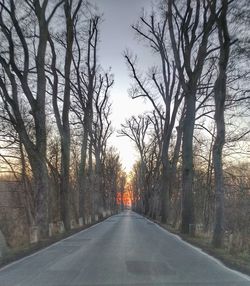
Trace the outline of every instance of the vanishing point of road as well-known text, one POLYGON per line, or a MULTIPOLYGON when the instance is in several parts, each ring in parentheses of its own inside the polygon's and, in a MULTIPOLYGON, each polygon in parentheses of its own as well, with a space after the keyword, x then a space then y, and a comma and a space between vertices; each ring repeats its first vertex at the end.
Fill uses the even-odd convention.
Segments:
POLYGON ((206 285, 211 286, 215 285, 236 286, 250 285, 250 277, 231 270, 227 268, 217 261, 151 222, 136 213, 129 211, 125 211, 89 228, 19 261, 13 263, 0 270, 0 286, 74 286, 97 285, 150 285, 154 286, 167 285, 206 285))

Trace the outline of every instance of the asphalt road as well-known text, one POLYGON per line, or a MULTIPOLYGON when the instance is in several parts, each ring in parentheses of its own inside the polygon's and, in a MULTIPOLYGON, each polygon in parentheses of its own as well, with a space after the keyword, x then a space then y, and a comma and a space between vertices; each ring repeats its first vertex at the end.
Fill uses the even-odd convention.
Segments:
POLYGON ((127 211, 117 215, 113 216, 98 224, 71 237, 57 243, 33 255, 11 264, 0 270, 0 286, 73 286, 96 285, 179 285, 225 285, 229 286, 250 285, 250 278, 227 268, 217 261, 164 230, 155 224, 132 212, 127 211))

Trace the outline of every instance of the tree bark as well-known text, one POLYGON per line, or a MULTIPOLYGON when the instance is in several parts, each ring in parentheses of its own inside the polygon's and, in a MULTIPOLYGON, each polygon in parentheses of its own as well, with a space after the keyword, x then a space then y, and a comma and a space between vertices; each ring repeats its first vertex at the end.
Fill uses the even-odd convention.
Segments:
POLYGON ((223 163, 222 154, 223 148, 225 141, 225 117, 224 113, 225 105, 226 94, 227 74, 226 70, 228 65, 230 49, 230 38, 228 30, 227 21, 228 0, 222 0, 222 6, 221 13, 217 21, 218 36, 220 44, 219 67, 219 72, 214 87, 215 109, 216 136, 213 149, 213 162, 214 166, 215 186, 215 223, 213 236, 212 243, 214 247, 220 247, 223 245, 224 231, 224 186, 223 163))
POLYGON ((192 193, 193 188, 193 137, 195 118, 195 107, 196 99, 194 94, 190 93, 191 94, 185 96, 186 113, 183 122, 183 134, 182 157, 182 216, 181 233, 190 233, 190 228, 194 227, 194 215, 193 192, 192 193))
POLYGON ((167 133, 168 133, 168 130, 165 130, 166 129, 171 128, 168 126, 168 122, 165 121, 162 148, 161 160, 162 164, 161 186, 160 192, 161 201, 161 222, 165 224, 167 222, 169 214, 169 208, 170 204, 169 199, 170 176, 171 166, 170 168, 169 156, 168 151, 169 153, 169 148, 170 138, 167 133))
POLYGON ((84 218, 85 212, 84 203, 85 205, 85 201, 86 183, 86 167, 87 149, 87 139, 88 137, 86 129, 84 127, 84 132, 82 144, 81 149, 81 157, 79 171, 79 216, 83 218, 84 218))
POLYGON ((35 219, 37 226, 38 224, 39 232, 39 236, 40 238, 44 238, 48 237, 49 233, 48 223, 49 219, 48 203, 49 185, 48 173, 46 164, 45 160, 40 160, 38 159, 34 160, 34 165, 32 169, 35 183, 35 210, 36 208, 35 219))

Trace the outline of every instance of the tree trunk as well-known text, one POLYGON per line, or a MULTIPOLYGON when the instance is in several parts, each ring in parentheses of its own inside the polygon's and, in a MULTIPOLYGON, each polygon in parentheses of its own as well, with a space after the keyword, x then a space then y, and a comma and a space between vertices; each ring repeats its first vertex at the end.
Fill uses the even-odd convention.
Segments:
POLYGON ((215 128, 213 128, 213 134, 209 149, 208 162, 207 172, 206 177, 206 187, 204 197, 203 214, 204 228, 204 232, 208 232, 209 230, 210 221, 211 215, 211 206, 212 202, 211 198, 212 184, 212 177, 213 167, 212 156, 213 152, 215 128))
POLYGON ((168 155, 169 149, 170 140, 171 136, 170 131, 172 132, 172 130, 170 126, 169 125, 169 119, 166 118, 165 121, 164 126, 164 130, 162 146, 161 161, 162 165, 161 186, 160 196, 161 198, 161 222, 163 223, 167 223, 168 218, 169 214, 169 198, 170 177, 171 169, 170 171, 169 153, 168 155))
POLYGON ((225 127, 224 114, 226 94, 227 73, 226 72, 229 59, 230 47, 230 39, 227 24, 227 20, 228 0, 222 0, 222 8, 220 16, 217 20, 218 36, 220 44, 219 69, 219 74, 214 86, 215 108, 216 136, 213 151, 214 174, 215 178, 215 223, 212 243, 214 247, 220 247, 223 245, 224 229, 224 180, 223 171, 222 154, 223 148, 225 141, 225 127))
POLYGON ((21 169, 22 183, 24 190, 25 204, 26 202, 25 209, 26 213, 28 222, 28 225, 31 226, 35 224, 35 208, 33 190, 30 184, 28 184, 28 179, 27 175, 25 157, 24 152, 23 145, 19 136, 20 143, 19 144, 21 159, 21 169))
POLYGON ((61 194, 61 217, 64 223, 65 229, 68 230, 70 229, 70 184, 69 180, 70 172, 70 127, 69 120, 70 98, 70 94, 71 86, 70 88, 71 66, 73 54, 74 31, 74 19, 71 15, 71 6, 68 0, 65 0, 64 7, 64 11, 66 23, 66 50, 65 54, 64 77, 65 80, 64 85, 63 107, 62 112, 62 123, 60 135, 61 137, 61 184, 60 188, 61 194))
POLYGON ((224 177, 223 173, 222 152, 225 141, 225 132, 224 111, 224 107, 226 91, 226 75, 225 71, 220 70, 220 73, 216 81, 214 90, 215 102, 215 112, 216 132, 216 136, 213 148, 213 161, 214 169, 215 191, 215 222, 212 243, 214 247, 220 247, 223 245, 224 231, 224 177))
POLYGON ((61 184, 60 188, 61 196, 61 219, 63 220, 66 231, 70 229, 70 201, 69 190, 70 186, 69 181, 69 175, 70 155, 70 139, 66 132, 61 139, 61 157, 62 155, 61 162, 61 184))
POLYGON ((169 190, 170 202, 175 189, 177 189, 176 185, 177 175, 177 164, 179 161, 180 152, 182 143, 183 127, 183 123, 184 109, 182 112, 182 115, 179 122, 179 126, 176 127, 177 132, 175 145, 174 150, 171 167, 170 185, 169 190))
MULTIPOLYGON (((161 194, 160 192, 161 200, 161 222, 165 224, 167 222, 169 214, 169 188, 170 170, 170 165, 168 161, 168 158, 165 158, 164 161, 165 161, 162 165, 162 171, 161 190, 161 194)), ((165 156, 167 157, 167 155, 165 156)))
POLYGON ((213 150, 213 162, 214 166, 215 186, 215 222, 213 238, 213 245, 216 247, 221 247, 223 243, 224 231, 224 182, 223 175, 222 156, 222 152, 225 139, 225 130, 224 115, 224 111, 221 110, 221 112, 216 111, 216 121, 217 133, 213 150))
POLYGON ((32 170, 33 171, 35 186, 35 204, 36 208, 35 220, 37 225, 39 229, 39 238, 44 238, 48 237, 49 233, 49 227, 48 223, 49 219, 48 202, 49 184, 47 168, 45 160, 41 159, 42 160, 35 160, 32 170))
POLYGON ((85 200, 86 182, 86 167, 87 149, 87 136, 86 131, 84 131, 83 142, 82 141, 81 152, 81 158, 79 172, 79 216, 83 218, 84 220, 85 210, 85 206, 84 208, 85 200))
POLYGON ((194 233, 194 212, 193 191, 192 193, 193 185, 193 137, 195 118, 195 101, 196 103, 195 95, 191 94, 185 96, 186 112, 185 117, 183 123, 183 136, 182 159, 183 168, 182 179, 182 215, 181 232, 184 233, 189 234, 192 228, 194 233))

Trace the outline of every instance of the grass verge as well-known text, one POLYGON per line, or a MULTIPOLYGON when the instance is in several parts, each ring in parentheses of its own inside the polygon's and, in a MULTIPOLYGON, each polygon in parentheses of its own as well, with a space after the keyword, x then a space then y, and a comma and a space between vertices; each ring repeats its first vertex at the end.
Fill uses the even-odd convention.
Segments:
POLYGON ((168 225, 162 224, 158 221, 153 221, 163 228, 172 233, 177 235, 190 244, 199 248, 206 253, 214 257, 220 261, 226 266, 230 268, 241 272, 250 276, 250 252, 246 252, 230 253, 227 248, 214 248, 211 244, 210 238, 206 237, 205 235, 199 234, 194 237, 180 233, 181 232, 177 230, 168 225))
POLYGON ((61 234, 57 234, 47 238, 39 241, 36 243, 31 243, 33 244, 28 243, 19 247, 10 249, 9 250, 3 257, 0 257, 0 269, 6 265, 10 263, 23 258, 34 253, 47 247, 61 240, 71 236, 96 224, 108 218, 108 217, 105 218, 91 224, 82 226, 82 227, 75 228, 67 232, 61 234))

